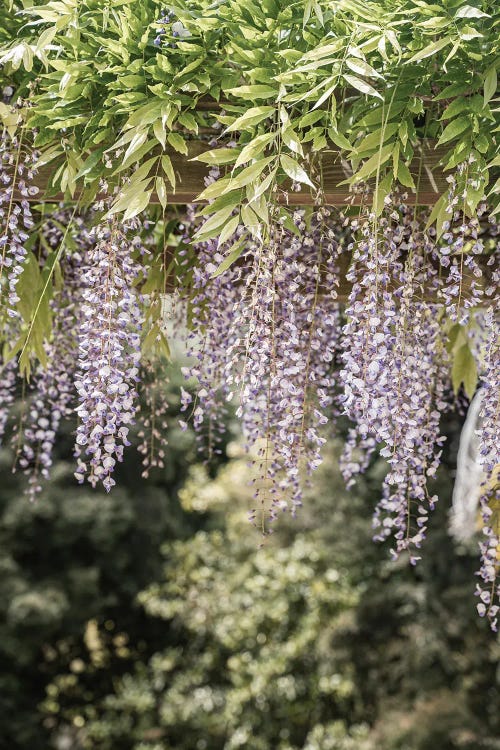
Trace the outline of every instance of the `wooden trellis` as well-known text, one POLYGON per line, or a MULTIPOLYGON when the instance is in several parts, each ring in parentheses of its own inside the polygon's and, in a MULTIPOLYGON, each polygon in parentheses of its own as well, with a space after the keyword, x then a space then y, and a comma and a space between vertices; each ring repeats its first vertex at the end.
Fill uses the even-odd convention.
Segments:
MULTIPOLYGON (((435 148, 434 142, 425 142, 409 167, 419 191, 406 189, 408 204, 433 205, 437 199, 446 189, 447 183, 442 169, 439 165, 447 148, 435 148)), ((173 204, 182 204, 193 203, 206 186, 204 180, 209 170, 206 164, 192 160, 198 155, 210 148, 206 142, 192 141, 188 143, 189 154, 185 157, 168 146, 164 152, 170 157, 177 179, 177 191, 168 193, 168 203, 173 204)), ((350 191, 348 186, 342 184, 351 174, 348 163, 343 160, 338 148, 332 147, 312 155, 313 169, 316 173, 322 175, 322 190, 320 203, 335 206, 344 206, 348 203, 359 204, 362 197, 350 191)), ((277 195, 277 200, 290 205, 312 205, 318 202, 318 196, 304 185, 299 193, 288 189, 290 185, 286 181, 277 195)), ((53 162, 40 168, 34 184, 39 188, 38 195, 28 197, 32 201, 38 203, 46 199, 51 177, 56 169, 53 162)), ((52 202, 67 201, 69 196, 58 193, 47 198, 52 202)), ((151 204, 159 204, 158 196, 154 192, 151 199, 151 204)), ((80 194, 77 189, 72 199, 77 200, 80 194)))

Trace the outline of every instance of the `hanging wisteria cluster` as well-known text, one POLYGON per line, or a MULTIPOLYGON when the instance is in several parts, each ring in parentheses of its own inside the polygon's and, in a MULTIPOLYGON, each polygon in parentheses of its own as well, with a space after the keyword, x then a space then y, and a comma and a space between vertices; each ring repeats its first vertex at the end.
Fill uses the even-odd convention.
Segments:
POLYGON ((52 335, 43 340, 43 361, 35 365, 25 391, 25 404, 13 433, 17 466, 27 474, 29 497, 35 498, 51 471, 53 449, 62 419, 75 418, 76 480, 113 488, 115 468, 136 433, 145 474, 164 465, 167 401, 154 353, 165 332, 161 311, 178 278, 175 332, 186 345, 185 386, 181 389, 182 429, 192 423, 205 456, 219 454, 230 408, 240 419, 254 474, 254 501, 250 519, 267 535, 280 510, 295 513, 303 502, 303 490, 321 461, 321 449, 341 416, 348 417, 350 426, 341 466, 348 487, 367 466, 376 451, 387 459, 388 469, 373 519, 375 540, 391 539, 393 558, 407 552, 412 565, 418 561, 429 518, 438 498, 427 488, 438 467, 444 438, 439 427, 441 415, 452 408, 462 382, 470 398, 474 392, 477 365, 482 393, 479 436, 481 461, 486 475, 480 502, 483 525, 478 611, 497 628, 500 502, 498 491, 500 354, 496 313, 495 240, 497 229, 482 206, 475 218, 468 218, 460 206, 461 185, 467 178, 467 165, 460 165, 449 184, 447 222, 440 237, 426 228, 427 212, 407 205, 404 193, 389 195, 379 216, 367 209, 338 211, 325 206, 295 210, 292 225, 281 222, 279 208, 270 206, 270 232, 249 234, 241 223, 234 232, 240 251, 232 264, 226 263, 228 248, 216 239, 201 240, 204 224, 191 208, 172 225, 177 244, 174 260, 155 250, 154 225, 136 218, 124 225, 100 209, 80 215, 59 207, 39 218, 37 245, 31 241, 34 221, 27 199, 37 156, 26 157, 20 143, 4 134, 0 149, 0 181, 2 328, 12 346, 4 346, 0 379, 0 435, 4 435, 10 410, 18 393, 16 341, 30 325, 17 311, 25 293, 20 280, 34 262, 40 274, 55 254, 60 282, 55 284, 47 313, 53 320, 52 335), (479 263, 488 241, 488 263, 479 263))
POLYGON ((76 479, 82 483, 87 477, 93 487, 100 480, 108 492, 115 483, 112 474, 117 460, 122 462, 124 446, 129 445, 128 437, 130 426, 134 421, 137 405, 137 389, 140 355, 141 308, 133 285, 140 270, 133 258, 134 240, 130 241, 116 222, 97 225, 93 242, 85 258, 81 276, 82 290, 81 317, 78 330, 79 354, 79 369, 75 381, 78 398, 77 415, 79 423, 77 428, 75 452, 77 459, 76 479))
MULTIPOLYGON (((281 509, 295 511, 301 502, 304 479, 321 463, 321 446, 334 428, 334 418, 345 413, 352 421, 341 466, 349 487, 377 449, 390 465, 374 515, 375 540, 393 539, 392 557, 408 551, 411 564, 417 564, 430 515, 438 499, 427 487, 439 465, 444 436, 440 432, 440 419, 465 392, 454 393, 463 381, 470 397, 475 388, 470 371, 479 362, 484 401, 481 412, 481 453, 487 476, 481 501, 486 541, 482 542, 478 613, 489 617, 493 629, 497 628, 499 513, 495 471, 499 461, 498 370, 498 322, 495 313, 497 247, 488 258, 485 280, 477 256, 485 251, 483 237, 496 238, 497 228, 482 221, 483 206, 475 219, 467 219, 455 203, 456 180, 451 179, 449 196, 451 216, 438 242, 435 231, 426 231, 427 213, 405 205, 405 195, 388 198, 380 218, 366 211, 351 219, 323 207, 309 216, 302 210, 295 212, 295 232, 276 224, 266 242, 254 240, 247 243, 238 263, 218 275, 225 254, 215 239, 197 245, 190 352, 194 364, 184 372, 200 384, 196 400, 184 390, 184 409, 191 410, 195 430, 207 431, 210 443, 221 433, 227 401, 234 398, 255 468, 255 505, 249 516, 265 530, 281 509), (346 276, 351 288, 339 297, 342 259, 348 254, 350 266, 346 276)), ((457 181, 466 168, 459 167, 457 181)))

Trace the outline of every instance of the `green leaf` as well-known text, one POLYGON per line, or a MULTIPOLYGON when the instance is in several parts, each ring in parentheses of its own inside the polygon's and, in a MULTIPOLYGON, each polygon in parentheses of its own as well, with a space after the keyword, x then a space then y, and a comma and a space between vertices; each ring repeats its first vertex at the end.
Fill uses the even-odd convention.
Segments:
POLYGON ((189 112, 182 112, 178 118, 178 122, 182 125, 188 130, 193 132, 197 134, 198 132, 198 124, 193 114, 189 112))
POLYGON ((197 214, 201 216, 209 216, 217 211, 230 205, 234 207, 238 206, 241 203, 243 190, 239 189, 239 190, 232 191, 218 197, 211 203, 203 207, 197 214))
POLYGON ((29 252, 23 265, 16 291, 20 299, 18 305, 18 309, 27 324, 30 319, 35 295, 40 283, 40 269, 38 261, 33 253, 29 252))
POLYGON ((412 56, 406 63, 409 64, 420 61, 434 54, 442 49, 452 42, 453 38, 451 36, 447 36, 437 41, 432 43, 412 56))
POLYGON ((175 174, 171 160, 168 155, 163 155, 161 158, 161 162, 163 170, 167 177, 175 193, 176 183, 176 179, 175 174))
POLYGON ((95 151, 87 158, 74 179, 77 180, 86 175, 90 173, 97 164, 102 161, 104 150, 104 146, 95 151))
POLYGON ((166 184, 164 178, 158 175, 155 180, 155 188, 161 205, 164 211, 166 209, 167 201, 167 193, 166 184))
POLYGON ((276 138, 276 134, 273 132, 263 134, 256 137, 246 144, 240 153, 236 161, 235 167, 238 167, 254 158, 260 154, 270 142, 276 138))
POLYGON ((147 138, 147 131, 138 131, 132 138, 123 158, 122 164, 125 164, 140 148, 145 142, 147 138))
POLYGON ((131 176, 131 180, 135 183, 141 182, 147 178, 152 168, 157 162, 159 158, 158 156, 154 156, 149 159, 138 167, 131 176))
POLYGON ((276 98, 278 90, 269 86, 256 84, 257 85, 245 85, 228 89, 227 93, 237 97, 240 97, 251 101, 259 99, 276 98))
POLYGON ((349 74, 342 74, 345 81, 354 88, 365 94, 376 97, 380 99, 384 98, 369 84, 363 80, 349 74))
POLYGON ((126 221, 134 217, 144 210, 149 205, 151 198, 152 190, 147 190, 143 192, 140 192, 132 198, 125 211, 123 216, 123 220, 126 221))
POLYGON ((223 177, 225 178, 220 178, 213 183, 209 185, 197 196, 196 200, 199 201, 211 200, 220 197, 225 191, 225 189, 231 190, 230 183, 230 177, 223 177))
POLYGON ((348 150, 352 150, 353 146, 345 136, 337 130, 333 128, 328 128, 328 136, 332 142, 340 148, 348 150))
POLYGON ((393 143, 389 143, 383 147, 376 153, 363 163, 361 167, 347 182, 357 182, 368 178, 375 174, 380 167, 391 157, 394 147, 395 147, 393 143))
POLYGON ((452 213, 447 210, 449 199, 447 194, 445 193, 437 200, 432 210, 426 225, 426 230, 435 222, 436 226, 437 240, 443 234, 444 228, 443 226, 445 221, 449 221, 451 219, 452 213))
POLYGON ((166 131, 163 122, 159 119, 153 123, 153 132, 155 136, 161 145, 164 150, 166 146, 166 131))
POLYGON ((376 216, 380 216, 385 204, 385 199, 392 189, 393 177, 392 172, 389 172, 380 182, 375 189, 373 201, 373 206, 376 216))
POLYGON ((244 114, 239 117, 227 128, 225 132, 233 132, 250 128, 257 124, 275 112, 275 108, 271 106, 250 107, 244 114))
POLYGON ((478 375, 476 363, 471 351, 468 343, 465 343, 456 350, 453 362, 451 375, 454 392, 457 393, 462 383, 466 394, 470 398, 472 398, 476 390, 478 379, 478 375))
POLYGON ((280 164, 286 174, 294 181, 306 184, 314 189, 314 185, 305 171, 299 164, 299 163, 287 155, 283 154, 280 158, 280 164))
POLYGON ((237 261, 245 249, 244 238, 242 238, 236 243, 231 247, 229 252, 216 270, 213 274, 211 278, 215 278, 219 276, 225 272, 233 263, 237 261))
POLYGON ((477 8, 473 7, 469 5, 464 5, 458 9, 455 15, 455 18, 490 18, 491 16, 477 8))
POLYGON ((354 58, 349 58, 346 60, 346 64, 351 70, 359 75, 365 75, 363 76, 382 78, 381 74, 377 71, 365 61, 361 59, 354 58))
POLYGON ((407 166, 403 161, 399 161, 397 171, 397 178, 400 183, 404 186, 415 190, 415 185, 414 180, 407 166))
POLYGON ((452 101, 446 108, 441 117, 440 120, 451 120, 459 115, 463 112, 470 110, 470 98, 467 98, 459 96, 452 101))
POLYGON ((461 116, 451 121, 444 129, 437 143, 437 146, 454 139, 470 127, 471 121, 469 117, 465 116, 461 116))
POLYGON ((242 170, 238 175, 230 178, 227 186, 223 192, 227 192, 238 188, 243 187, 252 182, 261 174, 264 169, 271 161, 275 160, 275 156, 273 155, 259 160, 242 170))
POLYGON ((168 134, 167 139, 168 143, 179 153, 184 155, 188 155, 188 150, 186 142, 184 138, 178 133, 173 132, 168 134))
POLYGON ((212 214, 203 224, 193 237, 198 241, 208 239, 217 235, 221 226, 223 226, 232 213, 234 208, 234 205, 230 205, 212 214))
POLYGON ((398 123, 387 123, 386 125, 373 131, 359 142, 354 148, 355 153, 358 154, 378 148, 386 141, 390 138, 397 132, 399 125, 398 123))
POLYGON ((401 142, 405 149, 408 141, 408 124, 407 120, 402 120, 399 126, 398 131, 398 135, 401 142))
POLYGON ((130 157, 123 161, 121 165, 113 172, 113 176, 127 169, 132 163, 139 162, 152 148, 156 146, 156 141, 153 139, 149 139, 137 150, 132 153, 130 157))
MULTIPOLYGON (((252 196, 247 198, 251 203, 262 195, 268 190, 276 175, 277 167, 274 167, 272 170, 260 184, 251 184, 252 192, 252 196)), ((249 187, 247 187, 247 195, 248 197, 249 187)))
POLYGON ((334 82, 319 98, 315 103, 313 107, 313 111, 319 109, 324 102, 333 94, 337 87, 337 81, 334 82))
POLYGON ((223 245, 234 233, 239 225, 240 219, 238 215, 236 215, 229 220, 224 226, 219 236, 218 243, 219 246, 223 245))
POLYGON ((288 148, 302 157, 304 155, 301 143, 299 137, 295 131, 290 127, 286 127, 282 132, 283 141, 288 148))
POLYGON ((484 105, 486 106, 496 93, 497 87, 497 73, 496 66, 492 65, 487 71, 485 75, 484 82, 484 105))
POLYGON ((253 234, 260 226, 260 221, 257 215, 248 204, 244 204, 241 209, 241 216, 243 223, 248 230, 253 234))
POLYGON ((211 165, 221 165, 234 162, 238 156, 238 150, 234 148, 218 148, 216 149, 212 149, 192 158, 191 161, 199 161, 211 165))
POLYGON ((335 42, 317 47, 304 55, 303 60, 317 60, 331 55, 336 53, 344 46, 344 42, 341 38, 335 42))
POLYGON ((447 351, 451 354, 453 353, 464 344, 468 343, 467 342, 467 338, 466 331, 462 325, 458 323, 454 323, 450 328, 448 332, 448 341, 446 347, 447 351))
POLYGON ((299 129, 305 128, 311 125, 313 125, 325 116, 325 112, 321 111, 314 110, 307 113, 301 118, 298 125, 299 129))

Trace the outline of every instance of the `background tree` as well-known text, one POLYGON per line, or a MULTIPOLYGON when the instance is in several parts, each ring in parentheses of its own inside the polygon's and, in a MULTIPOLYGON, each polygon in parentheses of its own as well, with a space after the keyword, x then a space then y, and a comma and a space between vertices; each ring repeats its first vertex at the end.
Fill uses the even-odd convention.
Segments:
POLYGON ((66 731, 77 722, 82 729, 71 737, 83 747, 101 750, 116 748, 140 750, 246 748, 253 750, 380 750, 474 750, 497 747, 499 686, 496 675, 498 643, 491 639, 483 622, 478 622, 470 599, 474 549, 454 545, 446 531, 451 467, 456 446, 457 424, 447 427, 453 441, 436 483, 441 499, 435 522, 435 536, 427 544, 425 561, 415 569, 389 562, 386 548, 372 545, 367 509, 374 504, 384 470, 378 459, 355 491, 346 492, 331 455, 310 494, 307 511, 298 518, 281 525, 261 550, 256 548, 257 537, 247 526, 246 513, 251 500, 245 459, 236 456, 211 482, 203 466, 194 466, 180 496, 185 512, 210 514, 211 522, 188 539, 168 542, 163 546, 164 576, 138 595, 147 615, 163 624, 163 645, 148 659, 142 658, 114 683, 114 690, 82 700, 81 676, 76 675, 72 685, 65 684, 71 669, 62 670, 49 686, 43 710, 66 731))
MULTIPOLYGON (((45 687, 65 663, 73 677, 78 673, 83 696, 88 695, 89 685, 96 695, 111 689, 113 679, 135 660, 144 659, 163 644, 164 625, 147 615, 135 600, 139 591, 160 575, 162 563, 159 546, 168 538, 182 539, 204 524, 204 515, 187 515, 177 503, 177 493, 184 480, 189 465, 198 459, 192 431, 182 432, 177 424, 179 401, 175 385, 164 385, 171 408, 167 418, 168 458, 163 469, 154 471, 146 484, 141 477, 141 456, 131 448, 118 470, 123 484, 114 494, 75 486, 73 475, 72 438, 73 424, 67 421, 57 445, 52 481, 34 504, 25 496, 26 480, 21 472, 12 475, 13 454, 5 447, 0 454, 2 485, 0 492, 0 654, 3 665, 0 677, 0 748, 29 747, 35 750, 46 750, 52 721, 45 721, 37 706, 46 696, 45 687), (80 674, 81 656, 90 654, 94 655, 91 673, 80 674), (93 635, 96 628, 106 634, 104 653, 93 635)), ((180 373, 170 372, 172 380, 178 384, 180 373)), ((64 684, 68 687, 73 683, 70 676, 64 684)))

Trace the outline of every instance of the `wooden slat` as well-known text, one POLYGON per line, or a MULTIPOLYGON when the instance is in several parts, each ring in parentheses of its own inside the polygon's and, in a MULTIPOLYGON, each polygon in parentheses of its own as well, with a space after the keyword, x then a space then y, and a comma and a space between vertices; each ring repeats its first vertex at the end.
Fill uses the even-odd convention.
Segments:
MULTIPOLYGON (((344 206, 348 203, 359 204, 361 200, 360 196, 352 194, 347 186, 340 184, 350 175, 348 163, 342 161, 338 149, 332 147, 313 156, 318 172, 323 174, 323 193, 320 199, 305 185, 299 193, 288 190, 290 184, 284 183, 277 196, 278 201, 292 205, 311 205, 319 202, 334 206, 344 206)), ((197 195, 201 193, 205 186, 204 180, 210 170, 205 164, 189 160, 209 148, 208 144, 198 141, 191 141, 189 145, 189 157, 184 157, 168 147, 167 152, 171 159, 178 181, 177 191, 168 195, 169 204, 185 204, 194 202, 197 195)), ((439 196, 446 188, 445 176, 438 164, 444 153, 442 148, 435 149, 433 143, 428 143, 423 147, 421 156, 414 159, 410 170, 414 176, 415 183, 419 184, 418 195, 413 191, 408 191, 408 204, 433 205, 439 196)), ((51 176, 55 171, 55 167, 52 163, 40 168, 35 183, 39 189, 39 194, 28 199, 36 203, 48 199, 52 202, 68 201, 68 196, 58 194, 49 198, 44 198, 51 176)), ((155 193, 151 202, 156 205, 160 202, 155 193)), ((72 199, 77 200, 78 192, 72 199)))

